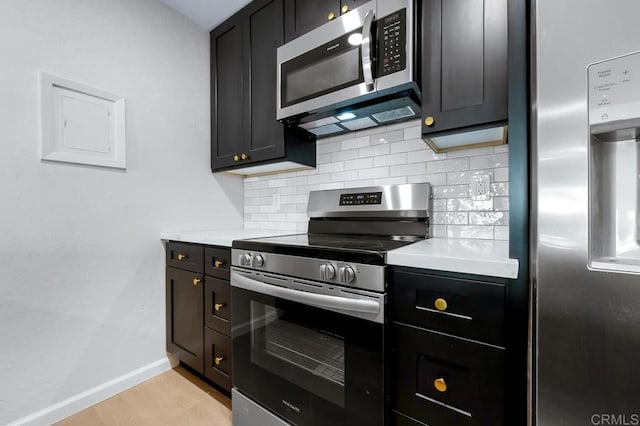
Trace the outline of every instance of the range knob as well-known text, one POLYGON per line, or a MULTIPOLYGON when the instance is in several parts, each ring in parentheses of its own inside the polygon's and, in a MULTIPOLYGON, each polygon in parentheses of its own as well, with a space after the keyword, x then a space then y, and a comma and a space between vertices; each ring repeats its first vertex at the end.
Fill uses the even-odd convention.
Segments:
POLYGON ((253 257, 253 266, 256 267, 260 267, 264 266, 264 259, 262 255, 258 254, 253 257))
POLYGON ((329 264, 324 264, 320 266, 320 273, 321 279, 326 281, 328 280, 332 280, 335 276, 335 269, 333 265, 329 264))
POLYGON ((339 281, 346 284, 353 282, 355 278, 355 271, 349 266, 344 266, 339 269, 339 281))
POLYGON ((246 253, 240 256, 240 265, 243 266, 251 266, 251 263, 252 257, 250 253, 246 253))

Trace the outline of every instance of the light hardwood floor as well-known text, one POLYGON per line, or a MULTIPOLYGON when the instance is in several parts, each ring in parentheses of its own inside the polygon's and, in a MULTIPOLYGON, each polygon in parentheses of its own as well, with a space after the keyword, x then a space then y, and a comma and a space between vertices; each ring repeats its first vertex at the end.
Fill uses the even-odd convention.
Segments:
POLYGON ((181 367, 177 367, 70 417, 56 424, 64 426, 109 425, 171 425, 200 425, 231 426, 231 400, 181 367))

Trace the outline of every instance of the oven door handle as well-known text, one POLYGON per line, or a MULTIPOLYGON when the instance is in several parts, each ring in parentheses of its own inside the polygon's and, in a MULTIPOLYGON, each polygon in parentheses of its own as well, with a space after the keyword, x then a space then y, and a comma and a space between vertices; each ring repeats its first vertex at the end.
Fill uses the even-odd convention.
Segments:
POLYGON ((380 311, 380 305, 377 301, 348 298, 328 295, 318 294, 276 286, 261 282, 237 273, 233 273, 232 278, 233 286, 244 289, 308 305, 319 307, 359 313, 378 314, 380 311))
POLYGON ((374 88, 374 83, 371 54, 372 38, 371 30, 373 21, 375 16, 375 10, 369 10, 366 14, 364 20, 362 33, 361 52, 361 57, 364 80, 368 91, 372 91, 374 88))

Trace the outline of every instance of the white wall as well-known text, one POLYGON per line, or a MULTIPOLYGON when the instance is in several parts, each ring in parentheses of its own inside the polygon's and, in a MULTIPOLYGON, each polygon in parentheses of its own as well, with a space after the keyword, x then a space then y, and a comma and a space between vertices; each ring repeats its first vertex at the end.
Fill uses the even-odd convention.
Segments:
POLYGON ((407 122, 360 131, 322 139, 317 142, 317 168, 312 170, 260 177, 245 178, 244 193, 245 201, 245 228, 280 229, 287 231, 307 232, 306 206, 309 191, 316 190, 405 183, 428 182, 432 184, 433 196, 431 224, 431 233, 434 237, 508 240, 509 203, 508 162, 508 146, 488 147, 436 154, 422 141, 419 119, 407 122), (475 201, 470 198, 470 178, 477 174, 488 174, 492 176, 491 200, 475 201), (275 194, 280 194, 280 204, 274 207, 273 198, 275 194))
MULTIPOLYGON (((209 34, 155 0, 0 0, 0 425, 14 421, 136 370, 166 360, 165 341, 164 247, 158 237, 162 230, 222 228, 242 225, 242 179, 211 174, 209 163, 209 34), (42 162, 39 158, 39 105, 38 72, 42 71, 124 96, 127 104, 128 169, 124 172, 110 169, 42 162)), ((36 419, 36 423, 50 422, 55 415, 36 419)))

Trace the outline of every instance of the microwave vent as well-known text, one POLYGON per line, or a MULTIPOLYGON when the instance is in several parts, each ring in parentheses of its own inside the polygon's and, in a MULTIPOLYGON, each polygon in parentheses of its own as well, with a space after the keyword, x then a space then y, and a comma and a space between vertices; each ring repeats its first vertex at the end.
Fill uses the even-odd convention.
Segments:
POLYGON ((412 117, 416 114, 410 106, 404 106, 404 107, 383 111, 376 113, 372 114, 372 117, 376 120, 381 123, 412 117))
POLYGON ((309 129, 307 129, 307 131, 312 133, 317 136, 323 136, 339 132, 343 132, 345 130, 339 126, 335 124, 328 124, 330 125, 326 125, 309 129))
POLYGON ((379 125, 375 121, 368 117, 364 117, 362 118, 356 119, 340 123, 342 126, 352 131, 373 127, 379 125))

